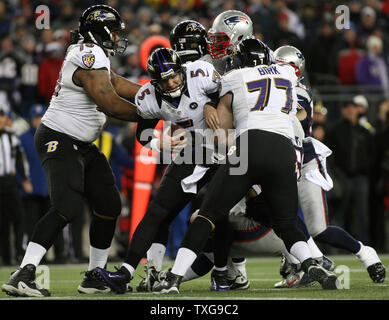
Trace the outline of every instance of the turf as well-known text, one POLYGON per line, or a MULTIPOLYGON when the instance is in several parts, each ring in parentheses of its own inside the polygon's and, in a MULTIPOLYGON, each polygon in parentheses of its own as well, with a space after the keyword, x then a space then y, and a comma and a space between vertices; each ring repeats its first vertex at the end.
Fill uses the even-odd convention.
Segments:
MULTIPOLYGON (((389 285, 388 280, 382 283, 373 283, 363 265, 353 256, 334 255, 330 257, 337 266, 343 265, 348 267, 350 271, 350 289, 331 291, 322 290, 319 283, 307 288, 275 289, 273 284, 280 280, 279 271, 280 258, 248 258, 247 267, 248 274, 251 284, 249 289, 243 291, 213 292, 209 291, 210 279, 209 274, 195 280, 181 284, 179 295, 156 295, 148 293, 141 293, 133 292, 122 295, 108 294, 85 295, 77 293, 77 287, 84 276, 80 273, 86 270, 87 265, 49 265, 50 275, 50 289, 52 296, 44 299, 49 300, 133 300, 137 301, 154 300, 222 300, 226 301, 243 300, 310 300, 314 299, 327 300, 389 300, 389 285)), ((15 267, 0 267, 0 284, 4 283, 9 277, 11 272, 15 271, 15 267)), ((141 279, 140 275, 144 276, 143 265, 139 265, 131 284, 134 289, 141 279)), ((0 300, 39 299, 37 298, 22 298, 10 297, 0 291, 0 300)), ((389 266, 389 255, 380 255, 385 266, 389 266)), ((113 270, 114 264, 109 264, 108 269, 113 270)), ((169 267, 172 263, 167 263, 164 267, 169 267)))

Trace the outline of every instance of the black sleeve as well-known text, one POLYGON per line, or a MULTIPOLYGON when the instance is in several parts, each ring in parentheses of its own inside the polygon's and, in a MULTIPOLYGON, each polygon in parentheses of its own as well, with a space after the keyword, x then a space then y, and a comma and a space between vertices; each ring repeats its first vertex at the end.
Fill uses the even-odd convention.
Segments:
POLYGON ((16 170, 21 177, 23 181, 29 179, 28 172, 28 165, 25 154, 21 146, 17 146, 16 149, 16 159, 15 167, 16 165, 16 170))
POLYGON ((219 100, 219 93, 217 92, 209 94, 207 96, 209 99, 210 100, 206 102, 206 104, 210 105, 215 108, 217 107, 219 100))
POLYGON ((136 133, 136 137, 139 142, 144 146, 148 145, 153 138, 155 138, 155 136, 146 135, 147 139, 141 139, 141 137, 143 130, 148 129, 154 129, 160 120, 161 119, 146 119, 140 118, 140 120, 138 122, 136 133))

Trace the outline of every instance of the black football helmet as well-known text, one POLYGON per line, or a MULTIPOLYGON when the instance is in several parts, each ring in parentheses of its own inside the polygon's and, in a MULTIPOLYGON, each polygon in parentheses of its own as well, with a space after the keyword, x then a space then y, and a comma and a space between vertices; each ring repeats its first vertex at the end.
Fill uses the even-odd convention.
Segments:
POLYGON ((233 68, 253 67, 261 65, 271 65, 272 61, 269 47, 261 41, 255 38, 247 38, 237 45, 236 49, 233 56, 233 68))
POLYGON ((121 38, 117 42, 114 38, 113 32, 119 32, 124 30, 125 26, 117 10, 107 5, 95 5, 86 9, 82 14, 79 21, 79 33, 84 39, 84 41, 91 41, 105 50, 112 54, 118 53, 120 54, 124 52, 128 43, 127 39, 121 38))
POLYGON ((148 59, 147 64, 147 70, 152 84, 160 94, 169 98, 176 98, 180 97, 186 84, 185 70, 182 65, 182 62, 179 55, 173 50, 168 48, 158 48, 151 53, 148 59), (178 73, 181 79, 181 84, 176 90, 172 91, 165 91, 162 87, 160 82, 165 81, 177 75, 178 73))
POLYGON ((198 59, 207 53, 207 46, 206 41, 207 33, 203 25, 193 20, 186 20, 177 24, 172 30, 170 34, 170 43, 173 50, 175 50, 180 57, 183 63, 190 61, 194 61, 198 59))

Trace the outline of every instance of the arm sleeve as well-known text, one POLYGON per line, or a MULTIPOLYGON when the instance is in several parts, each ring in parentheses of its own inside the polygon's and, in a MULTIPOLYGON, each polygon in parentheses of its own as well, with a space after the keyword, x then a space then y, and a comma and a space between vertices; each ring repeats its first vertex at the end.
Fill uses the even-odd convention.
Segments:
POLYGON ((23 181, 29 179, 29 167, 27 159, 24 150, 21 145, 19 140, 15 137, 13 137, 14 143, 16 148, 16 152, 15 165, 17 173, 19 174, 23 181))
POLYGON ((156 137, 154 134, 150 135, 149 134, 145 136, 146 138, 147 139, 143 139, 143 137, 141 137, 143 130, 148 129, 154 129, 160 120, 161 119, 146 119, 140 118, 140 119, 137 126, 136 133, 136 137, 137 139, 142 145, 150 148, 149 143, 150 145, 151 140, 156 137))

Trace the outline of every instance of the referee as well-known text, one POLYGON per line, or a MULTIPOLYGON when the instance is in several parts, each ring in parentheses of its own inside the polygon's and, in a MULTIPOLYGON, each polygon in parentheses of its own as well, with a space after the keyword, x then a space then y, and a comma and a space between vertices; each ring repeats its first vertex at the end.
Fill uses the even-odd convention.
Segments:
POLYGON ((23 256, 22 241, 23 232, 22 225, 22 219, 23 209, 16 177, 16 172, 20 175, 24 190, 28 193, 32 191, 32 187, 27 175, 27 164, 25 156, 18 137, 7 128, 8 114, 9 108, 0 104, 0 247, 3 264, 7 265, 11 264, 10 239, 10 226, 13 225, 15 244, 15 252, 17 260, 23 256))

